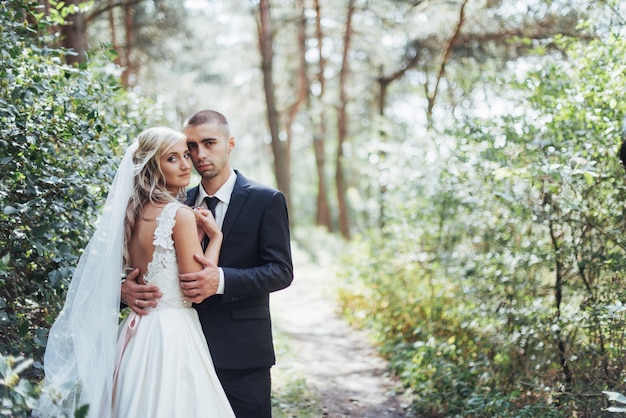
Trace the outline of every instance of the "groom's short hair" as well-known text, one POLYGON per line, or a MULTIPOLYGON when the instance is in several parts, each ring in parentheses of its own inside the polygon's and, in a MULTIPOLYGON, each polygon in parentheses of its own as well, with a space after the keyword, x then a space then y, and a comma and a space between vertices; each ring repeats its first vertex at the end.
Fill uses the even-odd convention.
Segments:
POLYGON ((213 123, 227 127, 229 125, 228 121, 224 115, 216 111, 212 110, 200 110, 185 120, 183 124, 183 128, 191 126, 193 127, 205 124, 211 124, 213 123))

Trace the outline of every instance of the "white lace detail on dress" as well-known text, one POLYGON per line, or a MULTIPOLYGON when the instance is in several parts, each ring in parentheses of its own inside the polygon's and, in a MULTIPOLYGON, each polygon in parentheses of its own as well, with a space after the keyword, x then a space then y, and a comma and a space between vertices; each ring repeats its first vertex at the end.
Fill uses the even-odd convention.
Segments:
POLYGON ((157 224, 154 234, 153 243, 155 247, 153 257, 147 267, 147 272, 144 278, 144 282, 158 286, 163 295, 155 309, 182 308, 187 308, 191 307, 191 303, 185 299, 180 288, 178 280, 178 268, 172 233, 175 223, 176 212, 183 204, 179 202, 171 202, 166 205, 156 220, 157 224))

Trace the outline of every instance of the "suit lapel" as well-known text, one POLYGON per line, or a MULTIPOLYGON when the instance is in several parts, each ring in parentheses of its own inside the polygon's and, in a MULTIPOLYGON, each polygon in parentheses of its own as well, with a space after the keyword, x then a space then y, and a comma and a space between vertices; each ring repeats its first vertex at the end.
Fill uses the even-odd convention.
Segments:
POLYGON ((236 171, 237 175, 237 179, 232 192, 231 197, 222 227, 222 230, 225 240, 235 223, 244 205, 246 199, 250 191, 249 182, 243 175, 236 171))
POLYGON ((187 192, 185 203, 187 206, 194 207, 195 205, 195 201, 199 192, 199 187, 201 186, 195 186, 187 192))

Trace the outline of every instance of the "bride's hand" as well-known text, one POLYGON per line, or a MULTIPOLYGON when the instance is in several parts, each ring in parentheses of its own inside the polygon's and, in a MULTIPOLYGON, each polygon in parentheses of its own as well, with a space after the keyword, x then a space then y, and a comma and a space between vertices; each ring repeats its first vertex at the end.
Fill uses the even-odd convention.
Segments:
POLYGON ((200 218, 206 216, 206 212, 210 212, 206 209, 204 209, 200 207, 196 207, 195 209, 194 207, 194 212, 196 220, 198 237, 198 241, 202 243, 203 239, 204 239, 205 233, 202 227, 203 220, 200 218))
POLYGON ((216 236, 221 234, 221 231, 214 218, 212 214, 209 210, 202 208, 195 208, 194 212, 196 217, 196 220, 198 228, 198 235, 201 242, 205 234, 211 239, 216 236))

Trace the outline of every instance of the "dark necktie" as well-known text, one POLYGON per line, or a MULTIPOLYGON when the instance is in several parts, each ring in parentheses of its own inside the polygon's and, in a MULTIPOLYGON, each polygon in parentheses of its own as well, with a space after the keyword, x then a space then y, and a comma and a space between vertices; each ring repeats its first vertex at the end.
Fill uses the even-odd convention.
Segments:
POLYGON ((204 200, 205 204, 206 202, 207 207, 211 212, 215 219, 215 209, 219 200, 217 197, 213 196, 214 197, 205 197, 204 200))
MULTIPOLYGON (((218 197, 212 196, 214 197, 205 197, 204 200, 208 208, 212 214, 214 218, 216 217, 215 213, 215 209, 217 204, 219 201, 218 197)), ((209 240, 209 236, 205 235, 202 242, 202 249, 203 251, 207 248, 209 240)))

